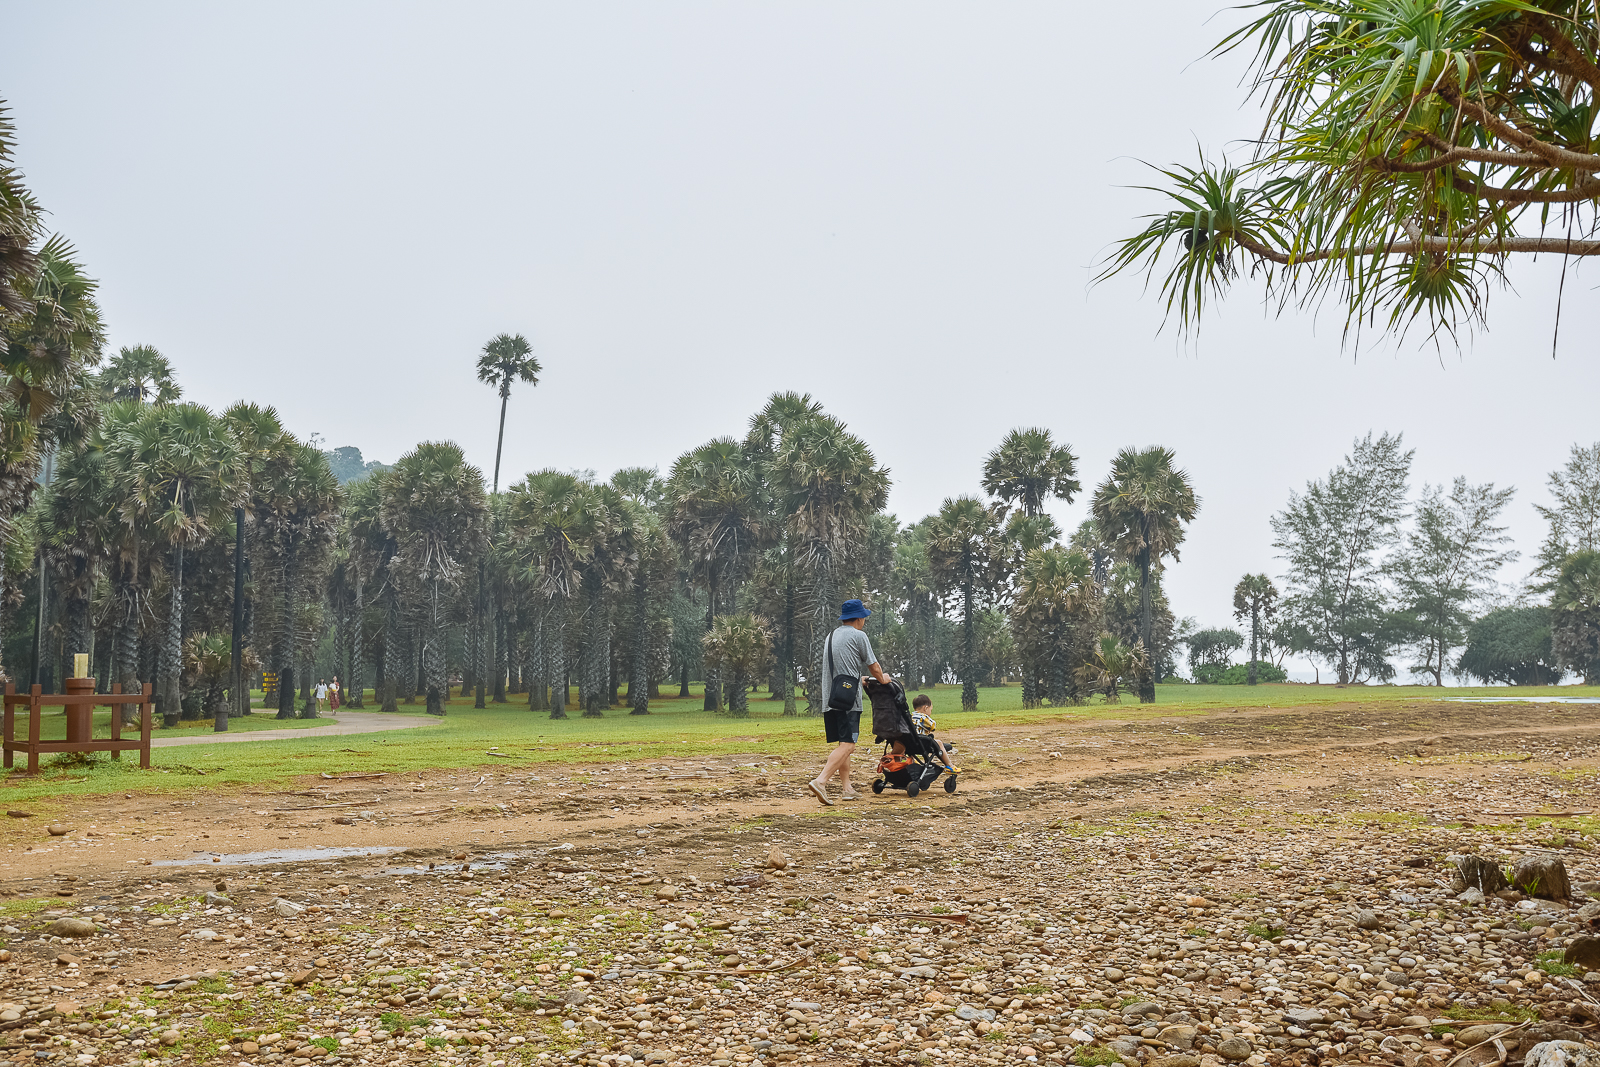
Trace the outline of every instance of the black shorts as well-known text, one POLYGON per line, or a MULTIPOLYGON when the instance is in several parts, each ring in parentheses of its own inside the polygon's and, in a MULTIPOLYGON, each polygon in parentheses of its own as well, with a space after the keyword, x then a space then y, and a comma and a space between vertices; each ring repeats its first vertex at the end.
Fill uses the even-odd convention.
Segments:
POLYGON ((858 742, 860 731, 861 708, 848 711, 825 710, 823 716, 826 733, 826 739, 829 743, 844 742, 854 743, 858 742))

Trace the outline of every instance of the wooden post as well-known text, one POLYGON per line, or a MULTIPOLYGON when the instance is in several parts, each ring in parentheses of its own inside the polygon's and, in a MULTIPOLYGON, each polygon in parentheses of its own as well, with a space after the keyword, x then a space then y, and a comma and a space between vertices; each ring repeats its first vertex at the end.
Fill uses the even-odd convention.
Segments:
POLYGON ((38 745, 41 739, 42 713, 41 695, 43 690, 40 684, 35 683, 31 686, 29 703, 30 717, 29 733, 30 737, 30 746, 28 752, 28 771, 29 775, 38 773, 39 761, 38 745))
MULTIPOLYGON (((3 715, 3 740, 6 746, 4 751, 3 762, 5 769, 13 766, 13 752, 9 746, 14 742, 15 715, 13 707, 8 700, 4 706, 3 715)), ((5 688, 5 695, 9 697, 15 695, 15 688, 14 683, 7 681, 5 688)))
MULTIPOLYGON (((111 739, 116 740, 121 740, 122 720, 124 705, 118 704, 111 704, 111 739)), ((113 683, 110 690, 110 695, 119 695, 122 691, 120 683, 113 683)), ((111 759, 120 761, 120 751, 114 749, 111 753, 111 759)))
MULTIPOLYGON (((93 704, 68 704, 64 709, 66 721, 66 740, 70 742, 87 742, 92 740, 93 704)), ((74 677, 66 680, 65 691, 68 696, 79 695, 93 696, 95 682, 93 678, 74 677)))
POLYGON ((146 681, 143 686, 143 694, 145 701, 143 705, 140 763, 141 769, 149 769, 151 758, 152 706, 151 702, 152 684, 146 681))

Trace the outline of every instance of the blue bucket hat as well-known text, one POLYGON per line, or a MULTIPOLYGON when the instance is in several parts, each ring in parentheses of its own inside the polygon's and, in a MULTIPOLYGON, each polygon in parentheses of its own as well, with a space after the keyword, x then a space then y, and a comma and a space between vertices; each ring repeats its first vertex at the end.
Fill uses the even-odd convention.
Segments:
POLYGON ((869 617, 872 613, 871 610, 866 608, 860 599, 853 599, 843 602, 839 619, 840 622, 869 617))

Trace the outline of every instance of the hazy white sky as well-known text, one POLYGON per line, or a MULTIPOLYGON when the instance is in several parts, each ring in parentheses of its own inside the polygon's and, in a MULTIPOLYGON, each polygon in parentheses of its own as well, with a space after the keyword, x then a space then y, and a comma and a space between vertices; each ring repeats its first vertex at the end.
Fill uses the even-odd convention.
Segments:
MULTIPOLYGON (((868 440, 895 476, 890 508, 909 521, 978 486, 982 457, 1012 426, 1042 424, 1075 447, 1089 488, 1120 446, 1173 446, 1204 501, 1169 586, 1176 613, 1224 625, 1233 584, 1244 571, 1275 571, 1268 517, 1369 429, 1400 431, 1417 451, 1415 482, 1467 478, 1519 487, 1510 525, 1525 556, 1537 549, 1545 478, 1576 441, 1594 441, 1600 316, 1592 271, 1568 273, 1559 358, 1549 354, 1559 263, 1522 264, 1491 304, 1491 328, 1458 353, 1411 343, 1354 355, 1341 346, 1338 314, 1269 316, 1247 283, 1191 344, 1158 332, 1162 307, 1131 278, 1090 289, 1092 266, 1153 202, 1129 186, 1148 179, 1139 159, 1166 164, 1253 134, 1236 60, 1202 58, 1237 16, 1204 2, 1147 2, 1131 27, 1126 7, 1055 3, 329 4, 3 3, 7 52, 0 87, 14 113, 27 180, 100 281, 113 344, 154 343, 175 362, 188 398, 219 407, 240 398, 276 404, 289 427, 391 462, 420 439, 456 439, 487 472, 493 463, 497 397, 472 376, 477 349, 502 330, 526 333, 546 367, 539 387, 513 393, 502 485, 530 469, 661 465, 713 435, 737 434, 771 391, 809 391, 868 440)), ((1069 528, 1087 512, 1084 498, 1057 511, 1069 528)))

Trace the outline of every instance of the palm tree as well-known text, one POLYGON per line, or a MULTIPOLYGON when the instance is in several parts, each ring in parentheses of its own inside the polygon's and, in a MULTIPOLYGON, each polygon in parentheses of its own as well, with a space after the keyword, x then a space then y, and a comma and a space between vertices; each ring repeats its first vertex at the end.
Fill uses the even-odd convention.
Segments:
POLYGON ((587 486, 582 507, 580 581, 585 597, 586 634, 582 658, 580 701, 583 717, 603 717, 602 708, 612 703, 609 693, 610 604, 617 591, 630 585, 637 562, 637 517, 634 505, 608 484, 587 486))
POLYGON ((225 422, 200 405, 184 403, 151 407, 123 429, 112 444, 112 475, 125 525, 167 545, 170 551, 170 605, 159 664, 160 711, 169 724, 179 720, 181 696, 184 552, 225 528, 240 497, 242 455, 225 422))
MULTIPOLYGON (((1061 530, 1052 517, 1042 513, 1032 514, 1019 510, 1010 514, 1005 523, 1004 534, 1009 549, 1005 565, 1009 576, 1019 575, 1029 555, 1059 540, 1061 530)), ((1025 644, 1022 649, 1021 664, 1022 701, 1024 708, 1033 708, 1038 706, 1039 683, 1042 666, 1030 656, 1031 647, 1025 644)))
POLYGON ((678 557, 659 510, 665 498, 665 486, 654 468, 625 468, 612 475, 611 486, 626 498, 632 508, 636 557, 631 586, 631 653, 628 683, 628 699, 631 715, 649 715, 652 651, 651 642, 657 605, 676 574, 678 557))
POLYGON ((536 672, 542 665, 547 677, 534 679, 530 689, 530 708, 536 708, 547 682, 551 691, 550 719, 567 719, 565 624, 570 606, 580 589, 582 564, 587 540, 585 527, 592 517, 587 513, 587 485, 575 476, 549 469, 527 475, 522 482, 508 488, 506 517, 515 563, 532 588, 537 603, 535 629, 536 672))
MULTIPOLYGON (((675 463, 666 484, 669 533, 681 548, 693 581, 708 591, 706 626, 708 633, 719 611, 738 612, 738 582, 760 549, 771 543, 773 532, 758 481, 759 468, 751 462, 740 443, 730 438, 718 438, 684 454, 675 463)), ((714 668, 706 673, 705 710, 720 710, 722 696, 714 668)))
POLYGON ((1038 427, 1011 431, 997 448, 986 457, 982 482, 985 492, 1009 505, 1017 504, 1026 516, 1039 516, 1047 499, 1054 498, 1070 503, 1082 486, 1076 479, 1076 458, 1068 446, 1054 444, 1050 430, 1038 427))
POLYGON ((1134 559, 1140 571, 1140 637, 1144 650, 1142 661, 1145 672, 1139 680, 1139 702, 1152 704, 1155 698, 1154 679, 1150 669, 1155 656, 1151 608, 1151 577, 1167 554, 1178 560, 1178 547, 1185 535, 1183 524, 1192 521, 1200 505, 1184 471, 1173 468, 1174 453, 1167 448, 1154 447, 1139 451, 1123 448, 1114 459, 1110 476, 1097 488, 1091 509, 1103 535, 1125 555, 1134 559))
MULTIPOLYGON (((295 665, 301 654, 302 599, 307 573, 313 573, 334 540, 342 492, 323 452, 286 435, 281 444, 262 461, 254 476, 253 505, 266 548, 274 558, 279 597, 274 658, 278 681, 279 719, 294 719, 295 665)), ((308 702, 301 717, 315 718, 315 704, 308 702)))
POLYGON ((1101 634, 1092 646, 1090 658, 1079 669, 1080 683, 1089 690, 1103 693, 1107 703, 1118 703, 1120 699, 1120 684, 1129 678, 1144 678, 1150 670, 1143 646, 1128 647, 1111 634, 1101 634))
MULTIPOLYGON (((275 409, 239 401, 221 413, 242 455, 240 467, 242 496, 234 511, 234 589, 230 659, 235 674, 229 682, 234 713, 247 714, 249 710, 248 689, 244 672, 245 623, 246 607, 245 574, 249 564, 249 523, 259 511, 258 486, 263 484, 272 465, 282 463, 292 440, 283 428, 275 409)), ((214 726, 217 731, 227 731, 229 716, 218 716, 214 726)))
POLYGON ((771 654, 771 635, 762 621, 748 613, 722 616, 702 640, 707 662, 732 677, 729 692, 729 713, 734 717, 749 717, 748 696, 751 680, 760 676, 771 654))
POLYGON ((1025 654, 1044 670, 1047 697, 1053 707, 1062 707, 1077 696, 1078 687, 1074 672, 1074 661, 1081 659, 1080 646, 1089 626, 1097 619, 1099 594, 1093 575, 1093 563, 1083 552, 1057 545, 1029 552, 1022 564, 1012 616, 1025 654))
POLYGON ((424 442, 399 460, 383 480, 379 520, 397 544, 395 567, 425 593, 423 662, 426 681, 428 714, 444 716, 448 690, 440 591, 459 588, 463 566, 481 556, 487 546, 488 507, 480 471, 466 462, 461 448, 452 442, 424 442))
POLYGON ((822 714, 827 682, 823 646, 839 607, 836 567, 871 517, 886 505, 890 479, 888 470, 878 466, 870 448, 836 419, 821 414, 797 417, 785 428, 770 465, 770 486, 777 513, 785 517, 796 563, 809 573, 810 613, 810 646, 806 682, 810 713, 822 714))
POLYGON ((960 670, 963 682, 963 710, 975 710, 978 702, 977 681, 979 671, 976 627, 979 601, 998 586, 1004 563, 1004 545, 995 511, 973 496, 963 496, 945 500, 939 512, 924 521, 927 540, 930 567, 936 586, 944 596, 959 596, 962 612, 963 652, 960 670))
POLYGON ((1259 635, 1263 619, 1269 621, 1276 614, 1278 590, 1266 574, 1246 574, 1236 586, 1233 600, 1235 618, 1241 621, 1247 617, 1250 621, 1250 659, 1247 685, 1258 685, 1259 635))
POLYGON ((138 345, 122 347, 100 373, 98 379, 107 396, 114 400, 129 400, 144 404, 166 404, 176 402, 181 396, 181 389, 177 383, 169 360, 153 346, 138 345))
POLYGON ((513 381, 520 381, 533 385, 537 384, 542 367, 537 358, 532 355, 530 343, 520 334, 503 334, 486 343, 477 361, 477 374, 480 381, 497 387, 502 402, 501 407, 495 464, 491 492, 497 493, 507 407, 513 381))
POLYGON ((184 670, 194 674, 197 684, 203 687, 202 707, 214 717, 225 717, 229 714, 222 698, 223 689, 232 675, 232 664, 229 638, 220 634, 195 633, 186 640, 184 650, 184 670))

